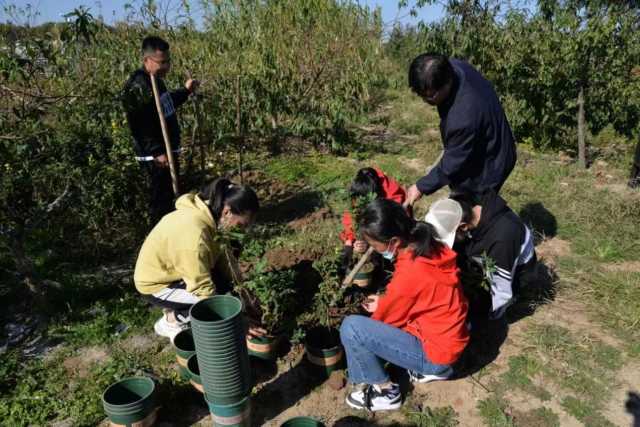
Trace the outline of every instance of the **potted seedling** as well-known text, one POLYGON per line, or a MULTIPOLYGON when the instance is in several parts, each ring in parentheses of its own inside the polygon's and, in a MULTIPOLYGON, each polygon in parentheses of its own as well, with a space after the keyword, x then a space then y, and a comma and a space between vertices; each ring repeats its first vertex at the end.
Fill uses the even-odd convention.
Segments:
POLYGON ((289 327, 293 319, 291 313, 296 304, 295 299, 295 291, 293 287, 295 274, 293 270, 266 271, 266 261, 262 260, 257 263, 251 278, 242 282, 241 289, 252 295, 258 304, 260 313, 258 321, 263 329, 267 330, 268 334, 262 337, 248 337, 247 342, 249 354, 262 359, 271 360, 276 357, 276 349, 280 333, 289 327))
POLYGON ((306 331, 303 341, 305 346, 307 360, 314 366, 316 370, 328 376, 334 371, 342 368, 344 361, 344 353, 340 343, 339 334, 337 329, 345 316, 359 311, 359 302, 354 294, 349 292, 348 288, 342 286, 338 276, 339 259, 330 258, 314 262, 314 267, 320 274, 323 279, 313 300, 312 309, 299 317, 298 322, 306 331))

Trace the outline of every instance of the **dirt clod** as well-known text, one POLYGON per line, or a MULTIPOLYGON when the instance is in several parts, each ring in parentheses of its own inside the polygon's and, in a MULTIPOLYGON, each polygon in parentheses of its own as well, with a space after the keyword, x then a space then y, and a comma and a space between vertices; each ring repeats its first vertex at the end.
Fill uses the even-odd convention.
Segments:
POLYGON ((346 383, 346 379, 343 371, 336 371, 332 372, 327 382, 328 385, 334 390, 340 390, 345 387, 346 383))

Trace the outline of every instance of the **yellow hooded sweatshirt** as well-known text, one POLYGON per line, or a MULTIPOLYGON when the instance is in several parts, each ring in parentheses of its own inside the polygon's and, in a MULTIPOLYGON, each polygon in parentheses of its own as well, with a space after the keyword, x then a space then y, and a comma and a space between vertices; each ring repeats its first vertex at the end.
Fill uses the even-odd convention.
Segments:
POLYGON ((225 259, 220 243, 215 241, 216 227, 213 217, 207 205, 196 194, 186 194, 176 200, 176 210, 164 216, 147 237, 141 248, 135 267, 134 278, 136 289, 143 294, 153 294, 167 287, 172 283, 181 279, 185 282, 187 291, 199 297, 206 297, 214 294, 215 286, 211 277, 211 271, 215 265, 226 277, 231 278, 228 264, 225 259))

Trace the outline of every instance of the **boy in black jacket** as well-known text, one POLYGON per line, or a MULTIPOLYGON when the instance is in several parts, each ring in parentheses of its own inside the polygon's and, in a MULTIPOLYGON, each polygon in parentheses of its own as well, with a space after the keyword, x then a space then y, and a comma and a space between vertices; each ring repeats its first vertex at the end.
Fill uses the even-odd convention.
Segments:
POLYGON ((502 317, 507 309, 514 301, 514 295, 523 284, 523 279, 535 271, 537 260, 535 252, 533 234, 517 215, 509 208, 504 200, 491 189, 479 196, 474 196, 467 194, 460 194, 435 202, 430 208, 425 220, 433 225, 442 241, 454 249, 459 255, 459 264, 464 275, 470 269, 479 270, 483 276, 489 278, 491 298, 491 317, 495 319, 502 317))
POLYGON ((412 204, 423 195, 428 195, 447 185, 455 192, 468 192, 477 195, 492 188, 497 194, 516 164, 516 148, 514 138, 506 116, 496 93, 491 84, 474 68, 466 62, 437 54, 422 54, 414 59, 409 70, 409 84, 412 90, 427 103, 437 107, 440 118, 440 131, 444 149, 442 158, 430 171, 408 190, 408 203, 412 204))
MULTIPOLYGON (((167 126, 172 151, 177 154, 180 149, 180 128, 175 109, 183 104, 199 85, 198 81, 190 79, 186 81, 184 88, 169 92, 162 80, 170 70, 171 62, 168 43, 159 37, 151 36, 145 38, 142 43, 143 66, 132 74, 124 86, 122 98, 130 130, 133 137, 136 159, 149 175, 150 181, 150 211, 154 224, 166 214, 174 210, 174 197, 168 160, 152 89, 150 74, 155 74, 163 113, 167 126)), ((179 163, 176 159, 176 169, 179 163)))

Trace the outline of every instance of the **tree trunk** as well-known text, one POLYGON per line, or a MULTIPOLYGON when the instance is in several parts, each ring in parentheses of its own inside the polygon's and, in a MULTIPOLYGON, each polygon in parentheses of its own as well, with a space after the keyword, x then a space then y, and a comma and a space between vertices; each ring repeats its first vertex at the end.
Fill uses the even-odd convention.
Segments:
POLYGON ((578 114, 577 118, 578 126, 578 157, 579 165, 583 168, 587 168, 586 155, 585 128, 585 121, 584 98, 584 89, 582 85, 579 90, 578 101, 578 114))

